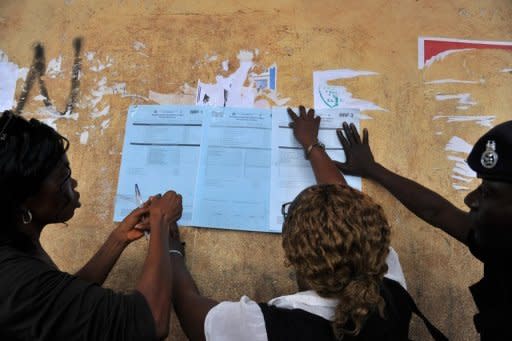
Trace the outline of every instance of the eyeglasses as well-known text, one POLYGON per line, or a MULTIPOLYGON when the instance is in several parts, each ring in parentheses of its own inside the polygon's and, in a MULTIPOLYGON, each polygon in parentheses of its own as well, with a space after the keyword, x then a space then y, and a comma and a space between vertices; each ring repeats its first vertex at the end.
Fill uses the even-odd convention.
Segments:
POLYGON ((283 216, 284 219, 286 219, 288 215, 288 211, 290 206, 292 202, 287 202, 283 204, 282 204, 281 208, 281 212, 283 216))

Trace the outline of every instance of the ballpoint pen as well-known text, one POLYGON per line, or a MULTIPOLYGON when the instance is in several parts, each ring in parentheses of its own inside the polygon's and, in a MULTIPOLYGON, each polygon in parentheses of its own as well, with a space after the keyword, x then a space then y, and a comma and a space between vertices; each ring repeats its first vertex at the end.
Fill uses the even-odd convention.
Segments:
MULTIPOLYGON (((137 204, 139 208, 143 206, 144 204, 139 188, 138 184, 135 184, 135 197, 137 204)), ((145 230, 144 229, 144 233, 146 240, 149 240, 149 232, 145 230)))

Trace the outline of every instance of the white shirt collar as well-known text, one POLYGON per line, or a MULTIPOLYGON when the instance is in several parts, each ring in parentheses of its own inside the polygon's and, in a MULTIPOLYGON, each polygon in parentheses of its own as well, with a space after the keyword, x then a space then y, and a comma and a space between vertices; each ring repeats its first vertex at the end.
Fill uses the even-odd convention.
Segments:
POLYGON ((297 292, 296 294, 288 295, 275 298, 269 301, 268 304, 279 308, 290 309, 300 309, 321 317, 330 321, 334 321, 335 309, 338 303, 338 299, 333 299, 321 297, 313 290, 297 292))
MULTIPOLYGON (((269 305, 273 305, 280 308, 289 309, 300 309, 332 321, 334 320, 336 304, 337 306, 339 300, 320 297, 313 289, 308 291, 303 291, 295 294, 278 297, 273 299, 268 302, 269 305)), ((386 260, 388 267, 388 271, 385 277, 397 281, 406 289, 406 284, 399 260, 398 255, 394 249, 390 246, 390 251, 386 260)))

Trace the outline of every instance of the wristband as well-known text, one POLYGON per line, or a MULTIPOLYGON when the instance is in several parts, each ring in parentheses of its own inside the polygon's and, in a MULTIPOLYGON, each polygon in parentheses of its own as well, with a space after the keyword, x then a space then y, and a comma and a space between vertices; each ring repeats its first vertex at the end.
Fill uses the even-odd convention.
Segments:
POLYGON ((309 160, 309 156, 311 152, 314 147, 318 147, 325 151, 325 145, 321 142, 317 140, 318 141, 308 146, 305 150, 305 159, 308 160, 309 160))

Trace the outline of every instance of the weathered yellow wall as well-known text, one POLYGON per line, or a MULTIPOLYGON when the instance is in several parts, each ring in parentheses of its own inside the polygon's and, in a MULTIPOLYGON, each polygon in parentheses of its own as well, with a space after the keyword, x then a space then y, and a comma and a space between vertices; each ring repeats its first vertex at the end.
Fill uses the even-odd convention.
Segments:
MULTIPOLYGON (((512 2, 508 0, 401 1, 369 0, 296 1, 288 0, 205 1, 1 0, 0 5, 0 48, 20 67, 29 67, 32 57, 31 44, 40 40, 46 47, 47 60, 63 56, 61 72, 56 78, 46 78, 52 99, 62 111, 69 88, 69 75, 72 62, 71 38, 84 36, 84 51, 96 53, 90 60, 84 57, 81 87, 81 103, 78 120, 57 120, 57 129, 71 140, 70 160, 82 194, 82 207, 68 226, 48 227, 43 235, 44 245, 60 267, 69 272, 75 271, 92 255, 112 229, 113 206, 121 155, 126 112, 129 105, 148 103, 149 91, 180 94, 185 83, 195 87, 198 79, 212 82, 216 74, 229 74, 237 68, 238 51, 260 49, 255 61, 260 66, 278 65, 278 91, 285 97, 290 97, 289 105, 312 105, 312 71, 343 68, 378 72, 377 76, 356 78, 335 83, 347 87, 354 97, 368 100, 389 111, 365 111, 373 119, 361 122, 368 127, 375 158, 393 170, 408 176, 437 191, 462 208, 466 191, 452 189, 454 163, 445 148, 451 137, 458 136, 471 143, 488 128, 472 123, 448 123, 446 119, 432 119, 437 115, 495 115, 494 124, 511 118, 512 73, 499 71, 512 65, 512 53, 501 51, 469 51, 452 55, 424 70, 417 68, 417 38, 422 35, 471 39, 512 40, 512 2), (103 76, 108 86, 125 81, 127 94, 139 96, 104 95, 96 106, 91 102, 103 76), (456 111, 457 101, 436 101, 437 93, 449 94, 468 93, 477 104, 465 111, 456 111), (483 80, 478 84, 425 84, 431 79, 483 80), (90 114, 93 109, 102 109, 110 104, 109 115, 94 119, 90 114), (231 70, 223 73, 220 62, 227 59, 231 62, 231 70), (88 143, 82 145, 78 139, 85 130, 89 133, 88 143), (136 41, 144 43, 145 49, 138 51, 133 47, 136 41), (90 68, 102 64, 108 67, 96 73, 90 68), (106 120, 110 120, 107 129, 99 125, 106 120), (207 61, 213 55, 219 56, 217 61, 207 61)), ((416 218, 380 187, 365 181, 363 189, 382 203, 394 228, 392 244, 399 253, 411 293, 424 313, 454 340, 476 340, 472 319, 475 309, 467 287, 480 278, 482 267, 460 244, 416 218)), ((295 290, 292 271, 284 267, 279 235, 183 228, 183 236, 187 243, 187 262, 203 293, 213 298, 237 300, 243 293, 259 301, 295 290)), ((128 247, 109 278, 106 285, 117 290, 131 290, 138 278, 148 244, 141 240, 128 247)), ((423 326, 415 321, 410 336, 418 340, 428 339, 423 326)), ((43 103, 31 99, 25 112, 36 114, 43 103)), ((171 340, 185 338, 174 320, 171 340)), ((175 96, 176 100, 189 101, 191 96, 175 96)), ((473 179, 467 186, 473 189, 479 181, 473 179)), ((36 86, 30 98, 38 94, 36 86)))

